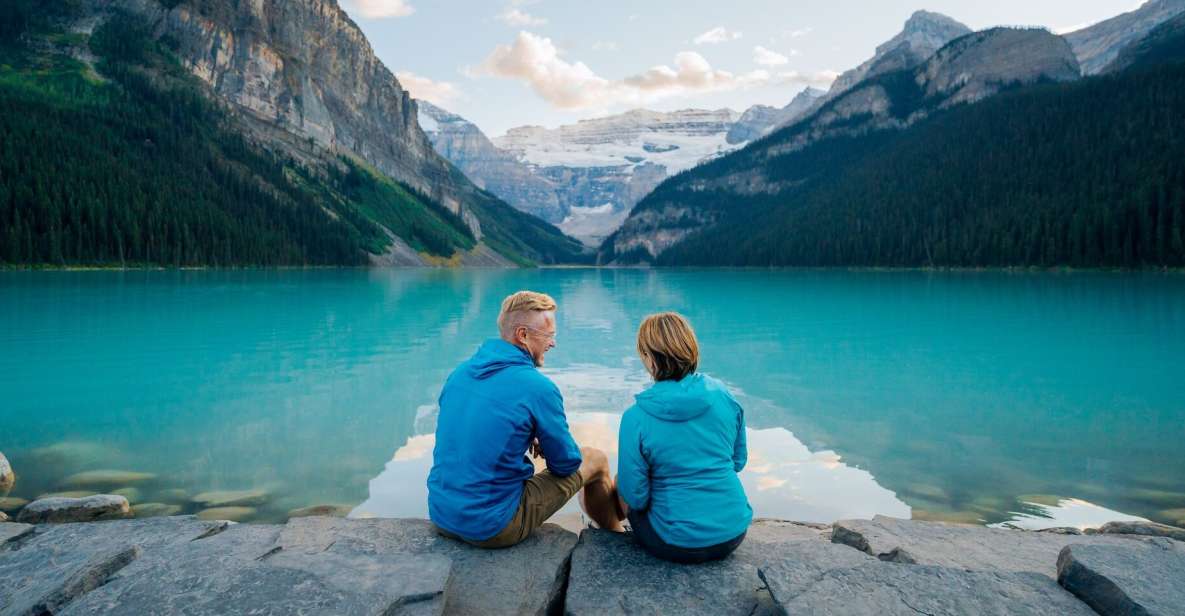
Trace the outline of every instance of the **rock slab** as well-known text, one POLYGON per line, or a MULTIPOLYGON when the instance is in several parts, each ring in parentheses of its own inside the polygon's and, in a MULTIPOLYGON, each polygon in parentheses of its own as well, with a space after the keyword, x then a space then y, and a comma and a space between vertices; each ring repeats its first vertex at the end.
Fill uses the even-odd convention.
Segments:
POLYGON ((1164 616, 1185 614, 1185 546, 1178 542, 1166 539, 1157 539, 1120 546, 1094 545, 1071 545, 1062 550, 1057 561, 1059 583, 1103 616, 1134 615, 1164 616))
POLYGON ((114 574, 138 558, 147 550, 155 550, 171 543, 186 542, 216 530, 215 526, 185 518, 169 518, 150 521, 119 521, 94 524, 78 524, 37 527, 20 538, 20 549, 0 549, 0 616, 57 613, 73 600, 102 585, 114 574))
POLYGON ((0 550, 8 542, 24 536, 32 532, 35 527, 27 524, 13 523, 4 523, 0 525, 0 550))
POLYGON ((201 540, 171 545, 146 553, 103 585, 59 611, 62 616, 141 614, 208 616, 227 614, 275 615, 298 614, 332 614, 371 616, 391 614, 440 615, 452 565, 441 556, 400 553, 365 553, 347 545, 331 545, 319 554, 288 552, 277 547, 279 527, 259 525, 232 525, 223 532, 201 540))
POLYGON ((51 497, 37 500, 21 509, 17 518, 18 522, 38 524, 47 523, 67 523, 117 519, 131 517, 132 513, 127 499, 121 496, 111 495, 95 495, 82 498, 51 497))
POLYGON ((847 546, 820 542, 800 542, 786 545, 779 552, 770 552, 760 566, 761 577, 783 613, 796 614, 915 616, 921 614, 959 616, 966 614, 983 614, 1044 616, 1048 614, 1088 616, 1094 612, 1047 577, 1039 574, 996 571, 973 571, 943 567, 885 562, 847 546))
POLYGON ((569 559, 577 540, 575 534, 550 524, 545 525, 524 542, 511 548, 498 550, 481 550, 438 535, 429 521, 409 519, 347 519, 324 517, 293 518, 284 526, 277 544, 284 554, 316 554, 328 549, 347 549, 366 554, 384 554, 399 553, 440 556, 452 560, 452 574, 448 590, 444 594, 444 612, 451 615, 524 614, 546 614, 559 607, 569 559))
POLYGON ((905 520, 876 515, 872 520, 846 520, 835 523, 831 541, 850 546, 886 561, 913 564, 923 564, 954 568, 1016 572, 1035 572, 1056 580, 1056 561, 1061 550, 1069 544, 1123 545, 1140 539, 1116 535, 1075 535, 1035 532, 942 523, 905 520))
MULTIPOLYGON (((564 613, 571 615, 598 614, 772 614, 778 612, 760 578, 758 566, 764 554, 785 551, 788 546, 806 542, 826 545, 827 527, 772 520, 758 520, 750 527, 745 540, 732 556, 720 561, 698 565, 677 565, 655 558, 639 547, 629 535, 585 529, 573 554, 564 613)), ((840 548, 861 559, 869 557, 848 548, 840 548)))

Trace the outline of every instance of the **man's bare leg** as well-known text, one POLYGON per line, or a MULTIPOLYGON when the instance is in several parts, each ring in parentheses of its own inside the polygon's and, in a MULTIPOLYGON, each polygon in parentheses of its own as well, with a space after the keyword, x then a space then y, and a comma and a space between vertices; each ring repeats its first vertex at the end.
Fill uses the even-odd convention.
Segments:
POLYGON ((604 452, 596 448, 581 447, 583 462, 579 470, 584 480, 584 486, 580 495, 580 503, 584 511, 600 528, 617 532, 624 532, 618 505, 618 496, 614 480, 611 476, 608 459, 604 452))

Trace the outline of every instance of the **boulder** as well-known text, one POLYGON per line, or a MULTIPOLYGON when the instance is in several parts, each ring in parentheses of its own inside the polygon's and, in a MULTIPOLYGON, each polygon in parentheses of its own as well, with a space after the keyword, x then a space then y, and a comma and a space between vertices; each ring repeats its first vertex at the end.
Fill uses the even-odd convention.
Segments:
POLYGON ((0 451, 0 492, 6 492, 10 490, 14 487, 16 478, 13 470, 7 458, 0 451))
POLYGON ((1061 585, 1104 616, 1121 615, 1185 615, 1185 546, 1170 539, 1150 539, 1142 542, 1131 542, 1127 545, 1071 545, 1062 550, 1057 560, 1058 580, 1061 585))
POLYGON ((131 509, 126 499, 122 496, 108 495, 96 495, 83 498, 48 498, 35 501, 26 506, 19 512, 17 521, 27 523, 67 523, 117 519, 131 517, 131 509))
POLYGON ((0 510, 9 513, 14 513, 29 503, 29 501, 25 499, 14 497, 0 497, 0 510))
POLYGON ((2 550, 4 544, 24 536, 32 532, 36 528, 32 525, 7 522, 0 524, 0 550, 2 550))
POLYGON ((0 511, 0 523, 7 522, 9 521, 8 515, 2 511, 0 511))
POLYGON ((232 506, 205 509, 197 514, 197 519, 208 520, 224 520, 236 522, 246 521, 252 518, 256 515, 257 511, 254 507, 232 506))
POLYGON ((75 474, 68 477, 61 484, 72 489, 106 489, 118 486, 126 486, 130 484, 143 482, 155 479, 156 474, 119 470, 105 470, 93 470, 75 474))
POLYGON ((849 520, 836 522, 832 534, 832 541, 850 546, 884 560, 912 564, 924 564, 955 568, 1039 573, 1055 579, 1057 555, 1068 544, 1124 545, 1138 539, 1117 535, 1071 535, 908 520, 877 516, 872 520, 849 520))
POLYGON ((112 491, 110 494, 121 496, 127 499, 130 504, 134 505, 143 501, 142 492, 137 488, 131 487, 124 488, 112 491))
POLYGON ((35 500, 39 500, 51 498, 68 498, 77 499, 97 495, 98 492, 87 490, 72 490, 68 491, 64 491, 45 493, 38 495, 35 500))
MULTIPOLYGON (((829 545, 826 541, 827 527, 760 519, 750 527, 745 541, 731 557, 720 561, 691 566, 674 564, 652 557, 638 546, 629 535, 585 529, 572 556, 565 610, 569 615, 590 614, 674 613, 687 614, 764 614, 776 611, 759 577, 758 566, 764 554, 785 550, 790 545, 806 542, 829 545)), ((840 548, 859 558, 871 558, 848 548, 840 548)))
POLYGON ((846 546, 819 542, 788 543, 781 551, 766 553, 760 565, 760 575, 783 613, 795 614, 915 616, 919 614, 940 615, 986 614, 1043 616, 1047 614, 1088 616, 1092 611, 1048 578, 1039 574, 996 571, 975 571, 943 567, 885 562, 846 546))
POLYGON ((163 503, 142 503, 131 507, 135 518, 144 518, 170 516, 174 516, 180 514, 182 510, 181 506, 163 503))
POLYGON ((225 531, 201 540, 165 546, 158 550, 145 550, 138 560, 109 578, 105 584, 56 612, 63 615, 182 614, 189 616, 212 616, 230 613, 269 615, 294 614, 335 614, 362 615, 443 613, 443 596, 449 584, 450 564, 447 558, 435 555, 365 550, 348 542, 335 543, 318 553, 280 550, 277 546, 281 528, 269 525, 231 525, 225 531))
POLYGON ((1185 542, 1185 529, 1151 522, 1109 522, 1098 529, 1098 534, 1122 534, 1148 536, 1165 537, 1185 542))
POLYGON ((57 614, 61 608, 82 595, 102 585, 113 575, 147 551, 160 549, 171 544, 185 544, 215 530, 220 526, 187 518, 163 518, 158 520, 142 521, 125 520, 92 524, 45 526, 26 532, 19 550, 0 550, 0 614, 57 614))
POLYGON ((173 504, 186 504, 192 501, 188 492, 182 489, 172 488, 159 491, 155 495, 153 500, 173 504))
POLYGON ((336 517, 345 518, 353 510, 353 506, 343 505, 318 505, 295 509, 288 512, 288 518, 311 517, 336 517))
POLYGON ((193 497, 192 501, 206 508, 229 507, 254 507, 266 503, 269 499, 269 494, 262 490, 233 490, 229 491, 210 491, 201 493, 193 497))
POLYGON ((277 544, 286 553, 317 554, 329 547, 347 546, 366 553, 384 554, 401 552, 409 554, 441 556, 452 560, 452 581, 444 597, 444 611, 449 614, 544 614, 557 608, 561 596, 569 559, 577 540, 576 535, 550 524, 545 525, 524 542, 511 548, 496 550, 482 550, 438 535, 430 521, 409 519, 348 519, 324 517, 304 517, 288 520, 277 544))

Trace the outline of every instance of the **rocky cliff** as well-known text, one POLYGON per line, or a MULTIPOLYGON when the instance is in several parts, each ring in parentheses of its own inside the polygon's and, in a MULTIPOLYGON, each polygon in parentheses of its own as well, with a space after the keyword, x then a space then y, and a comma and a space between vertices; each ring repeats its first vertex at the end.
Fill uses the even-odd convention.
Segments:
POLYGON ((179 61, 236 111, 243 124, 260 145, 298 159, 310 159, 325 151, 361 159, 382 173, 432 198, 460 217, 479 241, 493 231, 499 253, 526 252, 529 259, 551 260, 560 256, 549 253, 559 246, 564 253, 573 251, 557 230, 522 219, 515 211, 493 202, 435 151, 428 137, 419 125, 414 101, 374 53, 366 37, 335 0, 187 0, 162 3, 156 0, 85 0, 91 20, 100 20, 115 11, 126 11, 150 22, 156 37, 169 42, 179 61), (512 228, 524 225, 532 228, 520 238, 512 228))
POLYGON ((845 72, 835 81, 824 100, 828 100, 839 95, 865 80, 878 75, 914 67, 929 59, 935 52, 951 41, 972 32, 967 26, 942 14, 925 11, 917 11, 906 22, 901 32, 888 41, 878 46, 873 57, 855 68, 845 72))
POLYGON ((726 137, 727 143, 734 145, 743 144, 760 138, 768 134, 778 127, 786 125, 803 116, 827 93, 822 90, 808 87, 801 92, 784 107, 780 108, 763 105, 755 105, 744 112, 739 119, 729 130, 726 137))
POLYGON ((1159 25, 1185 12, 1185 0, 1150 0, 1135 10, 1104 21, 1065 36, 1072 46, 1084 73, 1088 75, 1097 74, 1115 60, 1123 48, 1145 36, 1159 25))
POLYGON ((561 205, 554 185, 548 180, 538 175, 532 167, 519 161, 516 156, 495 146, 479 128, 462 117, 424 101, 416 101, 419 112, 419 124, 426 133, 438 153, 455 164, 463 173, 479 187, 493 193, 521 211, 537 216, 553 224, 561 223, 568 213, 561 205))

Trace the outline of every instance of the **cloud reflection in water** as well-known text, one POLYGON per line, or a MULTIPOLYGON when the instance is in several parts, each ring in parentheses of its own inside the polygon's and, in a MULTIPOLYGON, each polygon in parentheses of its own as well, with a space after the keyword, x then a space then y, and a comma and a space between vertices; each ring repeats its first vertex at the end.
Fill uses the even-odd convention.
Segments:
MULTIPOLYGON (((848 466, 834 451, 812 452, 787 429, 748 430, 750 461, 740 477, 757 516, 828 523, 841 518, 867 518, 877 514, 909 518, 911 509, 891 492, 877 484, 870 472, 848 466)), ((617 436, 621 412, 632 403, 633 394, 644 389, 650 382, 635 361, 623 359, 621 368, 581 364, 558 370, 544 370, 563 391, 572 434, 581 445, 604 449, 616 469, 617 436)), ((416 427, 430 433, 411 437, 394 455, 381 474, 370 481, 370 497, 353 511, 353 517, 426 517, 426 478, 431 467, 434 436, 430 431, 435 422, 435 408, 421 406, 416 427)), ((560 513, 574 513, 580 511, 574 499, 560 513)))

